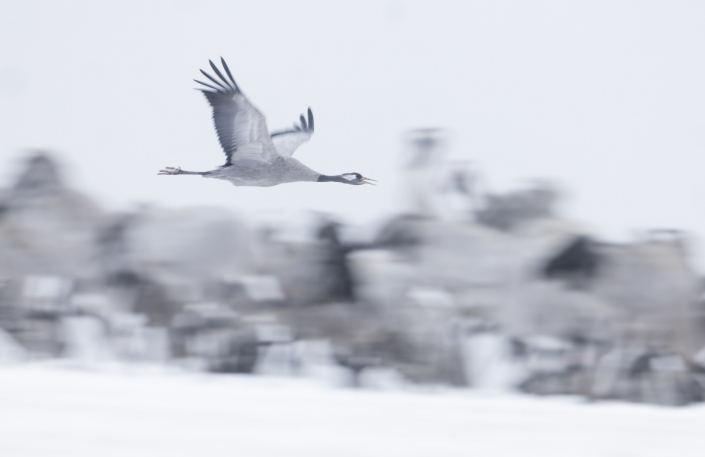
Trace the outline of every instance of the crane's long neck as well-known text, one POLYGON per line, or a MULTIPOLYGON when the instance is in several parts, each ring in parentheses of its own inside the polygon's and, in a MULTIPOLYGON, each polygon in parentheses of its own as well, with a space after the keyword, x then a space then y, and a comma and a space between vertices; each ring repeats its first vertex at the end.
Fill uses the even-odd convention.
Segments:
POLYGON ((316 182, 338 182, 342 183, 349 184, 349 180, 346 179, 341 176, 343 175, 331 175, 333 176, 320 174, 317 179, 316 182))

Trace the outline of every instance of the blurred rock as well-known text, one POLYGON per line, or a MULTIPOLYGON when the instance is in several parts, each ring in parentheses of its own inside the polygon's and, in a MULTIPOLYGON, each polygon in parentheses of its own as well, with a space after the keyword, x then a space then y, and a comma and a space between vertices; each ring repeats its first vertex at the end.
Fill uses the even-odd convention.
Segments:
POLYGON ((606 243, 582 226, 561 217, 555 206, 560 193, 548 183, 502 194, 483 190, 479 172, 469 163, 442 160, 449 143, 447 131, 420 128, 405 137, 406 208, 403 214, 391 215, 375 235, 351 243, 344 224, 323 213, 281 214, 246 218, 218 208, 143 208, 117 214, 106 213, 83 194, 66 187, 54 161, 46 154, 33 155, 13 186, 0 192, 0 362, 62 356, 84 366, 104 360, 177 364, 183 367, 226 373, 261 373, 317 376, 352 385, 400 385, 407 382, 521 390, 541 395, 566 394, 673 405, 702 401, 705 382, 705 284, 689 265, 687 238, 676 231, 654 231, 628 243, 606 243))
POLYGON ((19 277, 28 274, 70 276, 75 277, 95 277, 97 269, 97 252, 96 235, 106 221, 107 215, 90 198, 65 186, 61 179, 57 166, 48 154, 40 153, 29 159, 25 169, 12 188, 7 191, 1 206, 0 223, 0 274, 9 277, 19 277))

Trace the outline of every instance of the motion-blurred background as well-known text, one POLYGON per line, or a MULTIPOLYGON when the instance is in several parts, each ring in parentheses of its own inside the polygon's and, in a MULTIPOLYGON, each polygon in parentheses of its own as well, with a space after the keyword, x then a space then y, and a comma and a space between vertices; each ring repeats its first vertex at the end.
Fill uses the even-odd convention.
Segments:
POLYGON ((683 406, 702 401, 705 390, 705 257, 698 247, 704 234, 705 96, 705 5, 698 2, 241 2, 237 1, 161 2, 9 1, 0 8, 0 363, 64 360, 86 369, 108 363, 154 364, 192 371, 323 378, 335 385, 360 387, 447 386, 683 406), (316 134, 296 157, 321 173, 359 172, 380 181, 379 187, 300 183, 268 188, 236 188, 220 180, 155 176, 166 165, 206 171, 223 162, 205 99, 193 89, 200 68, 223 55, 241 88, 266 117, 271 130, 290 125, 310 105, 316 116, 316 134))

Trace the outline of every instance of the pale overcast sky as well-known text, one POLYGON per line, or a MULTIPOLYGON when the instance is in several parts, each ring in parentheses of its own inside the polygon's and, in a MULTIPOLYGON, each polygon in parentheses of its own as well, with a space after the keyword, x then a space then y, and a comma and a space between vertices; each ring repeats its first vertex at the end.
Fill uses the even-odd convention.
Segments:
POLYGON ((7 185, 22 151, 34 147, 56 151, 65 162, 73 186, 86 191, 111 208, 125 208, 138 201, 165 206, 222 205, 237 210, 311 209, 344 214, 352 222, 372 221, 398 209, 400 134, 411 127, 441 126, 453 131, 452 157, 474 160, 494 190, 508 190, 532 178, 550 178, 570 193, 564 211, 573 218, 591 225, 605 238, 626 239, 634 230, 677 227, 705 237, 705 3, 700 1, 412 2, 399 1, 347 2, 323 1, 3 1, 0 5, 0 184, 7 185), (200 70, 223 55, 242 89, 267 118, 270 130, 288 126, 310 105, 316 117, 316 136, 296 153, 298 158, 321 173, 334 174, 356 171, 380 181, 380 187, 301 183, 268 188, 236 188, 228 183, 194 177, 156 177, 163 166, 179 166, 189 170, 209 170, 223 162, 205 99, 193 89, 200 70))

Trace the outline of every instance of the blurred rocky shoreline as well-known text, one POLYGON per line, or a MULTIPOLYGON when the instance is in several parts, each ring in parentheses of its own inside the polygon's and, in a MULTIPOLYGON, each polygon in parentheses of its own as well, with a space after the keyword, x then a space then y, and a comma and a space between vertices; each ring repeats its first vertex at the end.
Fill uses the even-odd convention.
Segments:
POLYGON ((0 191, 0 362, 69 357, 88 364, 103 360, 144 361, 177 364, 211 372, 304 375, 317 366, 337 367, 350 385, 366 386, 375 373, 391 373, 405 382, 523 391, 541 395, 565 394, 678 406, 702 400, 705 386, 705 307, 702 278, 689 266, 687 241, 679 231, 654 230, 628 243, 604 243, 583 226, 556 215, 557 191, 543 182, 508 194, 480 192, 475 171, 465 163, 445 164, 435 159, 443 139, 435 131, 416 131, 407 138, 410 159, 406 167, 412 211, 391 215, 368 239, 349 237, 350 229, 330 215, 308 213, 294 219, 253 219, 218 208, 145 208, 113 214, 62 181, 56 160, 44 152, 32 156, 12 186, 0 191))

